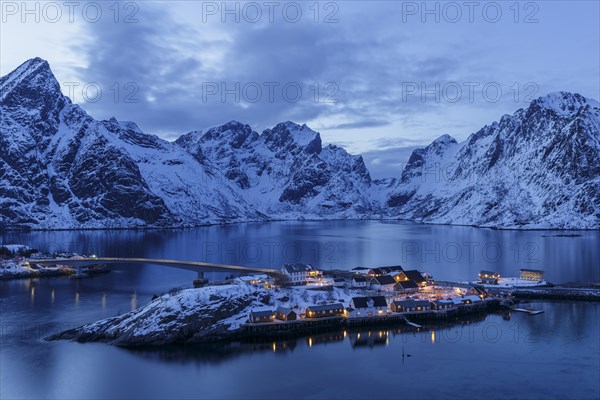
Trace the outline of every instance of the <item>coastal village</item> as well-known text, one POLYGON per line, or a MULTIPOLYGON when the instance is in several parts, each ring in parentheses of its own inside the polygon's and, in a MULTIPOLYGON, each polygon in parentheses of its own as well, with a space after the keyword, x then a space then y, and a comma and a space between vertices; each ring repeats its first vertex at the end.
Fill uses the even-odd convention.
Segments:
MULTIPOLYGON (((247 304, 236 310, 230 310, 220 319, 213 322, 226 326, 228 331, 238 331, 251 335, 277 335, 338 326, 367 325, 390 322, 410 325, 418 329, 423 322, 468 314, 503 308, 535 315, 541 312, 528 308, 518 308, 519 298, 575 298, 598 300, 598 290, 555 287, 544 280, 544 270, 520 269, 518 277, 502 277, 497 271, 481 270, 476 279, 469 281, 439 281, 426 272, 397 265, 374 267, 357 267, 347 270, 322 270, 304 263, 290 263, 282 266, 280 270, 269 270, 263 273, 238 273, 209 283, 206 279, 194 280, 195 289, 185 290, 186 302, 195 303, 198 314, 207 316, 220 314, 216 310, 221 301, 227 304, 239 304, 242 297, 247 304)), ((101 264, 105 260, 92 255, 88 256, 66 253, 54 254, 60 260, 65 260, 65 265, 38 264, 35 262, 49 256, 23 245, 2 246, 0 279, 66 275, 80 279, 90 275, 109 272, 110 268, 101 264), (67 265, 72 261, 88 262, 81 272, 67 265)), ((157 311, 162 317, 169 319, 167 310, 157 311)), ((153 296, 163 302, 168 301, 169 296, 153 296)), ((153 329, 151 324, 140 332, 153 329)), ((147 307, 157 306, 153 301, 147 307)))
POLYGON ((512 285, 536 286, 545 284, 542 270, 521 269, 519 278, 510 278, 503 280, 498 273, 491 271, 480 271, 479 280, 455 285, 445 282, 437 283, 430 274, 414 269, 406 269, 399 265, 369 268, 365 267, 357 267, 348 272, 321 271, 307 264, 294 263, 284 265, 281 270, 281 279, 277 282, 267 275, 254 275, 235 278, 234 283, 242 285, 253 285, 267 288, 288 287, 310 291, 327 290, 332 288, 345 289, 347 294, 345 301, 332 301, 313 304, 282 305, 270 308, 264 307, 254 308, 249 311, 245 327, 258 332, 270 331, 260 326, 272 326, 274 331, 282 328, 281 324, 290 324, 299 325, 298 321, 311 322, 324 319, 333 319, 340 320, 349 325, 388 321, 402 321, 416 327, 421 327, 409 319, 444 318, 450 315, 481 310, 510 300, 509 292, 495 289, 508 288, 512 285))
MULTIPOLYGON (((444 325, 479 318, 487 313, 503 310, 503 319, 510 319, 513 311, 533 315, 545 312, 521 304, 521 299, 566 299, 599 301, 600 292, 597 288, 558 286, 547 283, 542 270, 520 269, 518 277, 503 277, 496 271, 482 270, 470 281, 441 281, 424 271, 399 265, 323 270, 305 263, 289 263, 278 269, 272 269, 226 266, 223 272, 212 277, 211 281, 199 276, 194 281, 194 288, 175 288, 159 295, 140 307, 133 303, 129 312, 49 336, 48 340, 69 339, 81 341, 105 341, 126 346, 154 345, 173 342, 195 342, 309 335, 331 331, 343 331, 346 327, 360 329, 385 324, 420 330, 436 324, 444 325)), ((194 263, 173 260, 115 259, 66 253, 54 254, 55 259, 44 259, 49 256, 15 244, 3 250, 0 279, 52 276, 49 268, 68 269, 68 278, 83 279, 96 274, 95 268, 100 267, 105 272, 111 271, 105 262, 126 263, 132 261, 140 263, 157 262, 178 267, 182 263, 194 263)))

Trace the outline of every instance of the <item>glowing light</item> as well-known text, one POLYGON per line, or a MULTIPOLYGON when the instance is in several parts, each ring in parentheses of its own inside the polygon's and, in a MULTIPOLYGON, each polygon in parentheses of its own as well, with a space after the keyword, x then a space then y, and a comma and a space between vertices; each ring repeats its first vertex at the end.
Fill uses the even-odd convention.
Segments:
POLYGON ((312 337, 309 337, 308 340, 309 347, 312 347, 313 344, 312 337))
POLYGON ((435 332, 433 329, 431 332, 431 341, 433 345, 435 342, 435 332))

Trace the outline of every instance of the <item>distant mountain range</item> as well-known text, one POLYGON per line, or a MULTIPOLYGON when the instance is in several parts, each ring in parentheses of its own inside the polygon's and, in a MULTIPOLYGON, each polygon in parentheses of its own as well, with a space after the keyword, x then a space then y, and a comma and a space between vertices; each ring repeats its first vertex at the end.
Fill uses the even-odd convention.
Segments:
POLYGON ((461 144, 446 134, 425 148, 415 150, 398 179, 373 180, 361 156, 350 154, 337 145, 322 146, 320 135, 306 126, 285 121, 259 134, 247 125, 234 121, 203 131, 192 131, 172 143, 142 132, 135 123, 114 120, 97 121, 61 93, 59 84, 46 61, 35 57, 0 79, 0 229, 58 229, 81 228, 180 227, 233 222, 291 219, 369 219, 400 218, 431 223, 460 224, 504 228, 600 229, 600 103, 576 94, 559 92, 534 100, 527 109, 521 109, 478 131, 461 144))

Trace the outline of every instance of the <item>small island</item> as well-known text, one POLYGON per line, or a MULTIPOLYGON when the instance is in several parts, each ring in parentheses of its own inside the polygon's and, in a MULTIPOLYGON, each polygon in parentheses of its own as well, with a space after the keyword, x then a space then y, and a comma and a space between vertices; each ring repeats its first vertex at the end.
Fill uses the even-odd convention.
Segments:
MULTIPOLYGON (((297 263, 284 265, 281 274, 274 277, 266 275, 246 275, 198 288, 174 291, 156 298, 140 309, 52 335, 47 340, 74 340, 80 342, 102 342, 125 347, 154 346, 258 338, 287 337, 357 326, 372 326, 384 324, 404 324, 418 330, 425 324, 445 324, 480 313, 516 311, 537 315, 539 311, 517 307, 518 294, 522 290, 531 295, 532 290, 553 290, 545 281, 537 282, 525 279, 522 287, 495 286, 482 270, 482 281, 462 283, 436 282, 429 274, 396 266, 372 268, 356 268, 350 271, 320 271, 309 265, 297 263)), ((600 300, 600 292, 598 288, 586 290, 586 300, 600 300)), ((525 271, 525 277, 532 276, 532 271, 525 271)), ((511 282, 518 282, 522 279, 513 278, 511 282)))

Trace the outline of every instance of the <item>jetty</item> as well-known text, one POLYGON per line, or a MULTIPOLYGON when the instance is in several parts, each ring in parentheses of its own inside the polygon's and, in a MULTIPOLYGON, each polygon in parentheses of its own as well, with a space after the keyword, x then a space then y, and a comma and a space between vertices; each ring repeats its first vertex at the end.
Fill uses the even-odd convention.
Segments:
POLYGON ((421 325, 414 323, 409 320, 405 316, 404 320, 406 323, 407 324, 414 327, 418 329, 421 329, 422 327, 421 325))
POLYGON ((535 310, 527 308, 512 308, 512 311, 526 313, 530 315, 535 315, 540 314, 544 312, 543 310, 535 310))

